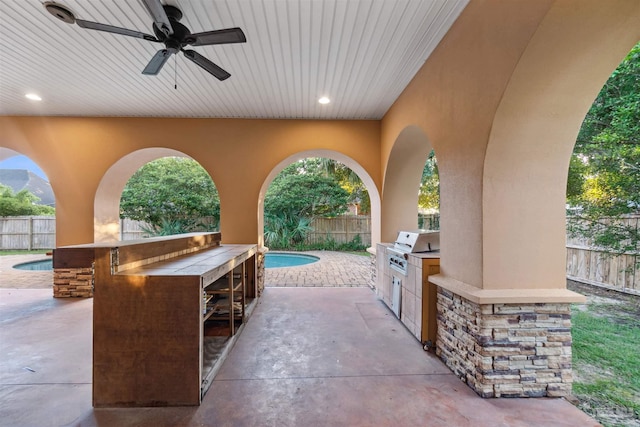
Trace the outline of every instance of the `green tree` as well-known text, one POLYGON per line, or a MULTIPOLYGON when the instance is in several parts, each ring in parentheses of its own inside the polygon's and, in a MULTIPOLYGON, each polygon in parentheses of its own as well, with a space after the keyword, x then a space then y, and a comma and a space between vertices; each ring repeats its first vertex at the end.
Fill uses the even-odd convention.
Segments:
POLYGON ((371 209, 369 194, 364 184, 358 175, 349 167, 337 161, 326 158, 320 158, 319 161, 321 167, 327 177, 332 177, 338 181, 341 187, 345 189, 349 194, 349 198, 348 203, 358 205, 360 214, 369 214, 371 209))
POLYGON ((151 226, 148 232, 152 234, 173 234, 199 230, 204 231, 217 229, 220 212, 220 205, 218 192, 208 173, 194 160, 180 157, 166 157, 147 163, 134 174, 127 183, 122 194, 120 204, 120 217, 148 222, 151 226), (213 224, 201 223, 202 218, 213 218, 213 224))
POLYGON ((272 248, 283 249, 295 246, 303 242, 311 230, 310 223, 313 217, 329 217, 339 215, 346 212, 349 199, 349 192, 342 187, 334 174, 327 173, 321 159, 315 158, 309 158, 290 164, 272 182, 265 197, 264 211, 265 225, 265 243, 272 248))
POLYGON ((586 162, 578 155, 574 154, 570 160, 570 164, 567 185, 567 200, 570 205, 575 205, 580 204, 588 174, 588 168, 586 162))
POLYGON ((346 212, 349 195, 347 191, 342 188, 336 180, 321 175, 309 174, 286 174, 275 179, 270 186, 265 197, 265 213, 284 213, 300 217, 335 216, 346 212))
POLYGON ((37 203, 40 199, 36 196, 25 189, 14 194, 13 190, 8 186, 0 184, 0 216, 6 217, 9 216, 18 216, 29 215, 33 216, 40 215, 55 215, 55 209, 49 206, 39 205, 37 203))
POLYGON ((605 84, 586 116, 579 133, 570 166, 567 190, 568 203, 574 207, 569 216, 568 229, 570 233, 592 239, 596 245, 615 253, 638 251, 640 239, 637 228, 626 225, 622 219, 625 215, 638 212, 640 202, 640 42, 629 53, 605 84))
POLYGON ((431 150, 424 167, 419 191, 418 202, 418 207, 429 210, 439 211, 439 204, 440 206, 439 195, 440 185, 439 178, 439 173, 434 150, 431 150))

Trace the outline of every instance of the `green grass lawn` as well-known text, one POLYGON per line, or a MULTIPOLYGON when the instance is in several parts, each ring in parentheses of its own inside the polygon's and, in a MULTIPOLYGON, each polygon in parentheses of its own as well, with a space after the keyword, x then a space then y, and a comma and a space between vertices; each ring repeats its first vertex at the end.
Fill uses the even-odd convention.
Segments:
POLYGON ((40 254, 45 254, 49 252, 51 252, 51 250, 34 250, 30 251, 26 250, 0 250, 0 256, 7 255, 19 255, 40 254))
POLYGON ((638 316, 637 302, 631 302, 591 303, 586 311, 574 309, 572 317, 574 382, 573 393, 580 401, 580 408, 606 426, 640 425, 640 320, 638 316))

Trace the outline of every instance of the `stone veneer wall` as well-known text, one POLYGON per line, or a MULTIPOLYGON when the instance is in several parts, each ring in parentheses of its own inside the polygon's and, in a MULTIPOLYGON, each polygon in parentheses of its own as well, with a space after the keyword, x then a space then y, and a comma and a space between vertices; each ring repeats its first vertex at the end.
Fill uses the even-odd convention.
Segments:
POLYGON ((257 297, 261 296, 264 290, 265 284, 265 280, 264 276, 265 272, 265 253, 258 251, 256 254, 256 259, 257 273, 256 271, 257 279, 257 297))
POLYGON ((370 278, 369 287, 374 290, 376 289, 377 274, 378 274, 377 256, 373 254, 370 254, 370 278))
POLYGON ((436 353, 452 371, 482 397, 524 397, 567 396, 571 394, 572 380, 572 369, 570 304, 565 303, 551 304, 547 303, 525 304, 487 304, 479 305, 438 286, 437 305, 437 322, 438 328, 436 353))
POLYGON ((53 273, 53 294, 54 298, 66 298, 71 297, 88 298, 93 297, 93 268, 76 268, 60 269, 56 268, 53 273))

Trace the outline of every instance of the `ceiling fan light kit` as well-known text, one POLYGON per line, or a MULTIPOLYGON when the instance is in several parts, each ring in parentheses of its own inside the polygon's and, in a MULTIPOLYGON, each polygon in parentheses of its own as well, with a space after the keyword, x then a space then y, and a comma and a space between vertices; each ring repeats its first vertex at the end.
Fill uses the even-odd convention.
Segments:
POLYGON ((152 25, 155 36, 134 30, 80 19, 76 18, 73 12, 66 7, 57 3, 48 1, 43 4, 46 10, 58 19, 69 24, 76 24, 81 28, 106 32, 133 37, 164 44, 166 48, 158 50, 141 73, 147 75, 157 75, 172 54, 182 52, 185 57, 221 81, 231 77, 228 72, 194 50, 185 49, 188 45, 197 46, 238 43, 246 43, 246 38, 242 30, 237 27, 197 33, 192 34, 188 28, 179 22, 183 15, 181 10, 174 6, 164 5, 158 0, 142 0, 153 21, 152 25))

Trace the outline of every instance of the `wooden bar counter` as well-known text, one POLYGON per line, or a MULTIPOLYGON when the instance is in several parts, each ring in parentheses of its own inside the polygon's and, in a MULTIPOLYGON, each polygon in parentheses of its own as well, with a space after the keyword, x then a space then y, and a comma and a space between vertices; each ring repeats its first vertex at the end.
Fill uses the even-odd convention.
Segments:
POLYGON ((207 324, 214 319, 225 328, 225 333, 231 339, 247 317, 247 304, 256 297, 256 245, 220 245, 220 233, 193 233, 180 235, 130 241, 63 247, 54 250, 54 267, 91 262, 94 277, 93 346, 93 406, 98 407, 168 406, 199 405, 212 377, 211 364, 207 362, 207 324))

